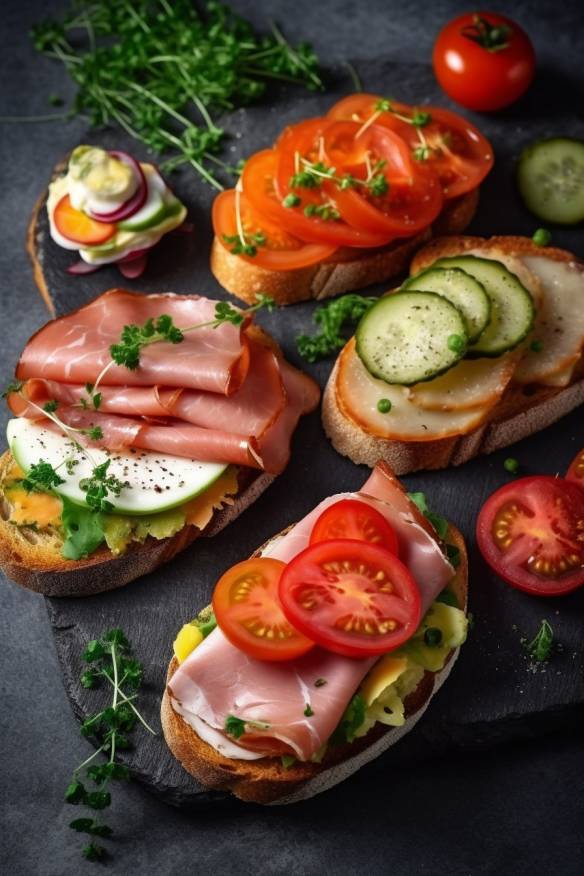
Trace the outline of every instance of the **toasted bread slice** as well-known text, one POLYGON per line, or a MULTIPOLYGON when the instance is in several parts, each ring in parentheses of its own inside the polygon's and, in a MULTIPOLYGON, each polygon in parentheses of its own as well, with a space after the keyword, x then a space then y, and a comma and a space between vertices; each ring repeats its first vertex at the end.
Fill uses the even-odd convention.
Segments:
MULTIPOLYGON (((173 709, 168 691, 164 693, 161 706, 161 720, 165 739, 171 751, 187 771, 206 787, 230 792, 244 801, 266 804, 285 804, 307 799, 338 784, 364 765, 381 754, 408 732, 422 716, 434 694, 447 678, 458 655, 458 650, 451 652, 443 669, 437 673, 426 671, 417 687, 404 701, 406 723, 400 727, 388 727, 378 723, 364 736, 349 744, 329 748, 321 763, 297 762, 285 769, 278 757, 268 757, 250 761, 230 759, 220 754, 200 737, 173 709)), ((451 586, 460 607, 466 609, 468 584, 468 562, 464 539, 456 527, 450 526, 445 539, 460 549, 460 562, 451 586)), ((174 657, 168 667, 167 682, 179 666, 174 657)))
MULTIPOLYGON (((518 441, 554 423, 584 402, 584 364, 580 350, 570 360, 570 372, 565 378, 562 371, 566 363, 561 361, 557 371, 562 377, 561 381, 550 380, 549 385, 520 382, 513 378, 496 404, 488 410, 475 427, 466 433, 433 439, 429 432, 426 440, 398 440, 374 434, 350 415, 337 391, 337 376, 339 372, 339 357, 333 369, 323 395, 322 415, 324 427, 336 450, 354 462, 374 466, 379 459, 384 459, 399 476, 421 469, 438 469, 463 463, 480 454, 493 452, 518 441)), ((546 257, 553 261, 567 263, 576 273, 584 269, 573 255, 562 250, 537 247, 529 238, 513 237, 495 237, 487 240, 479 237, 445 237, 430 242, 416 254, 410 267, 413 275, 440 258, 479 250, 503 262, 527 284, 536 298, 544 292, 527 265, 518 265, 521 256, 546 257)), ((584 302, 574 312, 580 314, 584 308, 584 302)))
POLYGON ((331 260, 309 267, 288 271, 266 270, 229 252, 216 237, 213 242, 211 254, 211 269, 217 280, 228 292, 249 303, 254 303, 259 292, 272 296, 280 306, 313 299, 319 300, 357 290, 372 284, 390 280, 406 270, 413 253, 435 234, 459 234, 468 226, 477 208, 479 195, 477 189, 449 203, 432 227, 409 239, 394 242, 383 248, 372 250, 360 250, 344 249, 335 253, 331 260))
MULTIPOLYGON (((232 504, 215 511, 209 523, 202 531, 192 525, 187 525, 174 536, 158 540, 149 535, 144 543, 131 543, 125 553, 115 557, 105 545, 101 547, 89 557, 75 561, 62 558, 63 539, 56 530, 39 530, 26 526, 18 527, 9 521, 10 511, 0 491, 0 567, 7 577, 26 588, 50 597, 73 597, 88 596, 120 587, 152 571, 170 560, 200 536, 212 536, 219 532, 255 501, 274 479, 272 475, 250 469, 241 469, 238 477, 239 491, 232 504)), ((0 484, 14 461, 8 450, 0 458, 0 484)))

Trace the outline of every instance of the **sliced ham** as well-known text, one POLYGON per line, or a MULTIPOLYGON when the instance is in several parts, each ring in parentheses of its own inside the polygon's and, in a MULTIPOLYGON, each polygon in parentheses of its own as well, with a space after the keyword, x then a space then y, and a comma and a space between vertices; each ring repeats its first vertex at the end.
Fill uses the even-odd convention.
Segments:
MULTIPOLYGON (((216 747, 217 732, 223 732, 228 715, 270 726, 265 729, 249 728, 238 741, 238 746, 267 755, 291 753, 303 760, 309 760, 329 738, 362 680, 377 659, 359 660, 344 657, 316 648, 300 659, 283 663, 269 663, 255 660, 236 649, 217 628, 179 667, 169 683, 170 694, 180 714, 196 728, 202 722, 214 732, 206 738, 216 747), (315 714, 308 719, 303 713, 308 703, 315 714), (315 687, 316 678, 324 678, 327 684, 315 687)), ((325 508, 346 497, 358 498, 376 507, 395 528, 398 535, 400 557, 413 574, 419 586, 424 612, 455 573, 444 556, 431 526, 421 514, 386 466, 378 465, 358 493, 343 493, 325 500, 285 535, 275 540, 264 554, 288 562, 307 546, 314 523, 325 508)))
MULTIPOLYGON (((132 324, 142 325, 148 320, 169 314, 180 329, 214 320, 216 302, 197 296, 178 296, 170 293, 146 296, 115 288, 105 293, 86 306, 68 315, 49 322, 30 340, 21 357, 15 374, 19 380, 42 377, 68 383, 93 383, 106 365, 111 362, 110 346, 119 342, 124 326, 132 324)), ((216 328, 209 326, 188 333, 180 344, 162 342, 142 348, 138 369, 130 370, 122 366, 113 366, 103 379, 103 386, 178 386, 229 395, 244 382, 249 364, 249 351, 246 337, 241 328, 227 322, 216 328)))

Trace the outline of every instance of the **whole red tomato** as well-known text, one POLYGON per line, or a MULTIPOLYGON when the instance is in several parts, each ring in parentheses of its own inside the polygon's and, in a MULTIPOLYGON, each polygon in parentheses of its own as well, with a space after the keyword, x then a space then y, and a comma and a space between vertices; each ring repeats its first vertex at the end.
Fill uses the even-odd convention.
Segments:
POLYGON ((461 15, 447 24, 438 35, 433 52, 433 64, 436 77, 443 90, 456 102, 469 109, 480 111, 494 111, 510 105, 526 91, 533 79, 535 67, 535 53, 529 37, 515 22, 508 18, 491 12, 478 12, 461 15))

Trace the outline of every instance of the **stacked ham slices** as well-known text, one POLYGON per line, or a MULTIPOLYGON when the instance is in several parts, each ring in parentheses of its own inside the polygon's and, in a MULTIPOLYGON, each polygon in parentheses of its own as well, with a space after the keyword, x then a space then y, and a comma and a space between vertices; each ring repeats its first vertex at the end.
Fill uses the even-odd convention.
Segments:
POLYGON ((131 447, 199 460, 247 466, 279 474, 289 459, 291 437, 301 415, 317 407, 320 391, 312 380, 289 365, 247 318, 240 327, 227 322, 214 327, 216 301, 198 296, 180 296, 168 293, 145 296, 114 288, 79 310, 48 323, 28 343, 17 366, 16 378, 24 383, 19 393, 9 395, 9 404, 14 414, 37 420, 45 418, 44 405, 56 401, 59 419, 69 427, 86 430, 98 428, 102 438, 91 443, 115 451, 131 447), (110 346, 119 343, 124 326, 143 324, 168 314, 179 329, 202 326, 188 332, 179 344, 162 341, 142 348, 136 369, 112 364, 110 346), (107 368, 99 382, 99 399, 91 388, 107 368))

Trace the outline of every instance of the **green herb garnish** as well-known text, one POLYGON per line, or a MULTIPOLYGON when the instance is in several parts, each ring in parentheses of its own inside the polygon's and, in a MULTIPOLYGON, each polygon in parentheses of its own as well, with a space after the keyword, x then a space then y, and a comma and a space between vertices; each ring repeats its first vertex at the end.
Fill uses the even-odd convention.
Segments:
POLYGON ((541 621, 540 629, 532 641, 526 644, 526 649, 530 656, 539 662, 544 662, 550 658, 553 646, 553 630, 546 619, 541 621))
POLYGON ((533 352, 538 353, 542 352, 544 348, 544 343, 540 340, 535 340, 531 342, 530 346, 530 350, 533 352))
POLYGON ((283 767, 287 770, 291 768, 296 762, 297 758, 291 755, 285 754, 281 756, 281 762, 283 767))
MULTIPOLYGON (((143 665, 133 658, 131 644, 121 629, 112 629, 100 638, 89 642, 82 659, 91 666, 81 676, 82 686, 87 689, 102 687, 105 680, 113 689, 111 703, 100 711, 88 717, 81 726, 82 736, 93 739, 98 747, 90 757, 74 770, 71 781, 65 792, 65 802, 74 805, 82 804, 95 811, 101 811, 111 805, 110 782, 130 779, 129 767, 115 759, 117 751, 129 747, 131 734, 138 720, 150 733, 155 734, 137 709, 135 703, 142 680, 143 665), (108 759, 101 763, 94 762, 101 753, 108 759), (96 787, 92 791, 89 781, 96 787)), ((93 817, 81 817, 70 822, 70 828, 91 837, 108 838, 113 834, 112 828, 93 817)), ((101 860, 106 854, 105 848, 91 841, 82 851, 82 855, 89 860, 101 860)))
POLYGON ((436 602, 439 602, 455 608, 459 608, 459 604, 457 599, 455 595, 452 591, 445 589, 439 595, 436 599, 436 602))
POLYGON ((311 717, 315 714, 311 707, 312 706, 308 703, 307 703, 304 710, 303 714, 307 717, 311 717))
POLYGON ((323 90, 316 54, 306 42, 292 47, 274 23, 269 36, 258 36, 249 22, 234 13, 227 5, 209 1, 203 13, 189 0, 135 0, 131 3, 112 4, 109 0, 82 0, 73 4, 62 20, 47 19, 34 26, 31 34, 36 50, 62 62, 78 89, 70 115, 82 115, 96 128, 114 124, 155 153, 170 155, 164 166, 169 171, 188 164, 218 191, 224 187, 214 174, 215 169, 231 175, 236 169, 218 157, 226 133, 214 120, 212 114, 240 108, 261 98, 270 80, 288 82, 314 90, 323 90))
POLYGON ((348 325, 355 325, 378 299, 351 293, 339 297, 316 309, 313 318, 321 330, 314 336, 299 335, 296 340, 299 353, 309 362, 313 363, 335 353, 344 346, 346 340, 341 333, 342 329, 348 325))
POLYGON ((53 413, 57 410, 58 406, 58 402, 55 400, 50 400, 43 405, 44 412, 53 413))
POLYGON ((542 228, 538 228, 534 233, 532 237, 532 242, 537 246, 543 247, 548 246, 551 241, 552 237, 551 233, 546 229, 542 228))
POLYGON ((412 492, 407 494, 421 512, 433 526, 440 538, 445 538, 448 530, 448 521, 443 517, 431 511, 428 505, 426 497, 423 492, 412 492))
POLYGON ((357 731, 365 719, 367 705, 361 694, 357 693, 352 699, 344 713, 339 724, 333 733, 330 740, 333 745, 341 744, 345 742, 353 742, 357 731))
POLYGON ((282 201, 282 205, 287 208, 292 208, 298 206, 301 202, 300 197, 290 192, 282 201))
POLYGON ((322 678, 317 678, 314 683, 314 686, 318 688, 323 686, 327 684, 327 680, 326 679, 321 677, 322 678))
POLYGON ((456 353, 460 353, 464 350, 466 345, 464 339, 461 335, 453 334, 448 337, 447 342, 448 349, 456 353))
POLYGON ((108 495, 119 496, 122 490, 126 485, 115 476, 107 473, 112 460, 108 459, 103 463, 96 466, 93 470, 91 477, 83 479, 78 483, 80 488, 86 495, 86 503, 91 510, 99 512, 112 512, 114 505, 107 499, 108 495))
POLYGON ((19 381, 13 381, 8 385, 2 393, 0 397, 4 398, 13 393, 20 393, 22 389, 24 384, 19 381))
POLYGON ((22 481, 22 485, 27 492, 49 492, 65 482, 57 473, 56 469, 50 464, 41 459, 38 464, 33 464, 22 481))
POLYGON ((267 730, 271 727, 268 723, 254 720, 245 720, 232 715, 228 715, 225 721, 224 728, 226 733, 238 739, 245 733, 246 727, 249 727, 261 730, 267 730))

